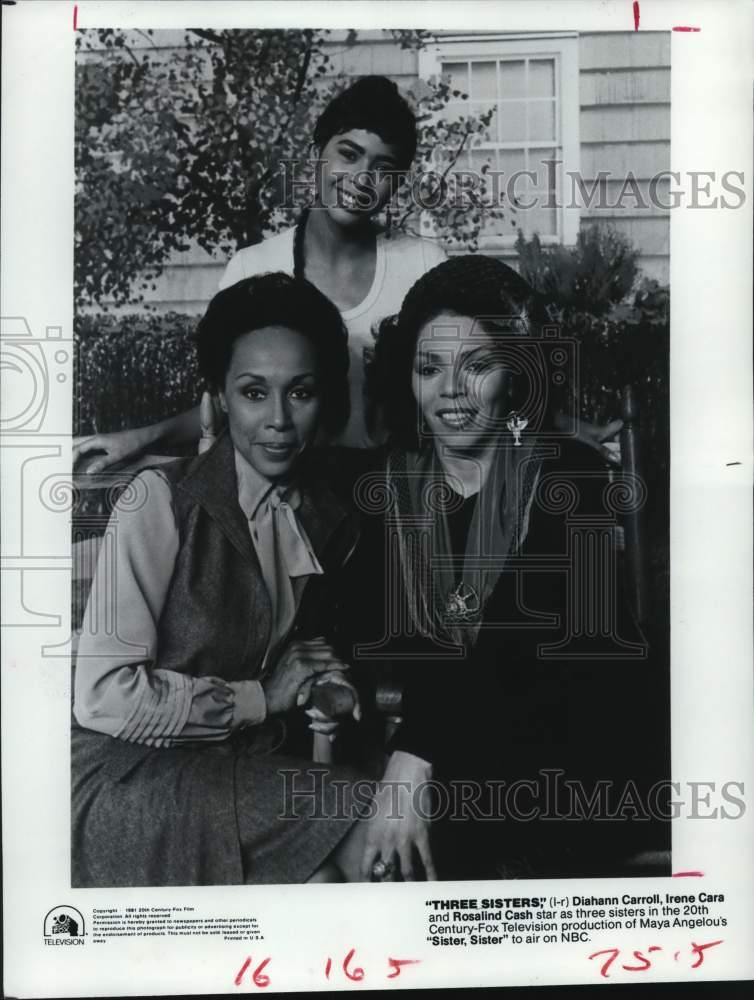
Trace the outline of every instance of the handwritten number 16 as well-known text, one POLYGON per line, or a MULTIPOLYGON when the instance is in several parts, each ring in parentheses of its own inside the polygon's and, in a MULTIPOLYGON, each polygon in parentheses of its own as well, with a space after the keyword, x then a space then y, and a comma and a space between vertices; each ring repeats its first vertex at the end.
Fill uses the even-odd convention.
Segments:
MULTIPOLYGON (((254 985, 260 988, 266 988, 270 983, 270 977, 263 971, 271 959, 268 957, 258 965, 252 974, 252 981, 254 985)), ((251 964, 251 957, 247 957, 234 980, 236 986, 240 986, 244 975, 251 964)))

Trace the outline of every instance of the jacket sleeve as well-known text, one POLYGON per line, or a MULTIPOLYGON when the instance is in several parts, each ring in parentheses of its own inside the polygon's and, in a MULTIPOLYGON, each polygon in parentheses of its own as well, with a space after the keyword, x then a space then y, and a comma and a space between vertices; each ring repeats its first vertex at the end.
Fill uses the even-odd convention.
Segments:
POLYGON ((83 623, 75 671, 74 715, 79 725, 123 740, 161 747, 189 740, 214 741, 225 739, 235 727, 262 722, 266 714, 265 696, 258 681, 227 682, 215 677, 197 678, 159 668, 158 624, 165 602, 179 548, 179 538, 172 507, 170 487, 159 473, 147 470, 136 477, 130 494, 134 505, 121 499, 117 502, 102 546, 83 623))

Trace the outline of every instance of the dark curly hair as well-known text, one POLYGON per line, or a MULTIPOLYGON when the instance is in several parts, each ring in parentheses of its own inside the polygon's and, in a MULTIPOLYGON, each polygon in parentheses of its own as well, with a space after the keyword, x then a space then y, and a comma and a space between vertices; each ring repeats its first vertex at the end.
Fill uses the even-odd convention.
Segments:
POLYGON ((196 340, 200 373, 213 391, 222 388, 229 367, 235 341, 244 334, 269 326, 282 326, 297 331, 309 339, 315 348, 322 403, 321 421, 324 428, 334 434, 343 429, 350 414, 350 395, 348 378, 349 360, 346 330, 337 307, 309 281, 278 272, 264 274, 245 279, 217 293, 210 302, 205 314, 198 324, 196 340))
POLYGON ((360 129, 378 134, 385 143, 396 146, 398 153, 398 171, 406 171, 410 167, 416 151, 417 139, 415 116, 394 82, 383 76, 372 75, 359 78, 354 83, 331 100, 317 120, 313 135, 314 142, 321 150, 332 137, 353 129, 360 129))
POLYGON ((465 255, 446 260, 423 275, 408 292, 398 315, 387 318, 380 324, 373 361, 369 371, 370 415, 373 423, 378 413, 385 423, 392 443, 410 449, 418 447, 420 419, 411 383, 414 358, 420 330, 437 315, 444 312, 476 318, 485 332, 506 337, 531 335, 546 318, 532 288, 515 270, 498 260, 482 255, 465 255))

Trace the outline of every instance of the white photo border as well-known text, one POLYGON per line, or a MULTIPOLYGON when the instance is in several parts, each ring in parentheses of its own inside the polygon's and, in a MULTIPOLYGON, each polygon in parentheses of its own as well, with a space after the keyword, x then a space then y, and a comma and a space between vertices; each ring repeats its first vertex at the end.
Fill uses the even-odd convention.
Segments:
MULTIPOLYGON (((69 481, 72 376, 74 16, 78 27, 400 27, 624 31, 635 24, 631 0, 569 2, 363 3, 33 2, 3 8, 2 281, 3 343, 26 360, 30 382, 21 386, 4 368, 5 411, 29 418, 2 430, 3 549, 3 828, 5 992, 23 998, 240 992, 233 980, 248 953, 254 967, 270 954, 271 991, 358 988, 338 970, 352 946, 367 988, 598 983, 599 972, 581 945, 504 950, 431 948, 426 941, 426 899, 572 894, 573 882, 198 887, 102 890, 70 889, 69 716, 70 676, 66 654, 70 592, 70 517, 56 500, 55 484, 69 481), (247 945, 210 938, 145 938, 72 948, 45 948, 43 922, 51 907, 66 904, 89 914, 94 906, 192 906, 204 914, 258 914, 265 941, 247 945), (386 957, 422 959, 395 982, 385 978, 386 957), (42 458, 52 470, 42 494, 33 464, 42 458), (322 970, 329 954, 340 977, 327 983, 322 970)), ((753 975, 752 740, 752 238, 752 5, 747 3, 657 2, 641 4, 640 31, 697 26, 699 31, 672 31, 671 167, 686 188, 691 171, 741 171, 747 200, 738 210, 677 208, 671 212, 671 583, 672 773, 677 782, 744 782, 746 811, 738 821, 680 819, 673 824, 673 871, 702 871, 692 886, 726 894, 724 946, 701 969, 671 962, 653 967, 651 981, 747 979, 753 975)), ((579 880, 579 890, 596 895, 689 890, 689 879, 579 880)), ((625 930, 614 939, 630 953, 655 941, 625 930)), ((679 935, 666 932, 656 940, 671 950, 679 935)), ((637 981, 615 968, 614 982, 637 981)))

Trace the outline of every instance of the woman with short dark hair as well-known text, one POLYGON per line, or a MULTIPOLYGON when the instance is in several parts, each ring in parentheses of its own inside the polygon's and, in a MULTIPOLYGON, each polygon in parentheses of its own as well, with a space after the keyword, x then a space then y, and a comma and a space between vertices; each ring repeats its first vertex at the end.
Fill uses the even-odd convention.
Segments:
MULTIPOLYGON (((382 229, 376 220, 405 179, 416 151, 417 137, 415 116, 393 81, 381 76, 366 76, 358 79, 328 102, 316 124, 311 141, 316 159, 313 202, 302 210, 296 225, 238 252, 230 259, 220 283, 220 289, 265 271, 280 271, 308 279, 339 307, 349 336, 351 413, 347 424, 329 440, 352 447, 369 448, 382 439, 380 428, 367 426, 364 372, 373 352, 375 330, 382 319, 398 311, 407 291, 419 276, 446 257, 436 241, 382 229)), ((95 473, 119 461, 132 459, 154 447, 181 446, 198 440, 200 433, 199 406, 190 411, 148 427, 82 438, 75 441, 74 462, 87 453, 104 452, 88 468, 95 473)))
POLYGON ((181 459, 141 473, 115 507, 105 545, 115 545, 115 579, 98 579, 112 563, 102 562, 95 577, 77 655, 72 750, 73 886, 112 886, 303 882, 358 878, 361 829, 354 800, 355 771, 337 766, 311 771, 308 719, 315 730, 331 734, 336 723, 308 703, 324 679, 336 684, 357 717, 360 713, 357 694, 346 679, 347 667, 332 644, 338 578, 359 537, 354 514, 321 480, 310 450, 321 425, 336 433, 348 419, 348 354, 340 313, 311 283, 276 272, 242 281, 216 294, 198 328, 199 365, 208 384, 217 391, 229 425, 209 451, 194 459, 181 459), (97 597, 107 587, 111 596, 108 616, 98 617, 97 597))

